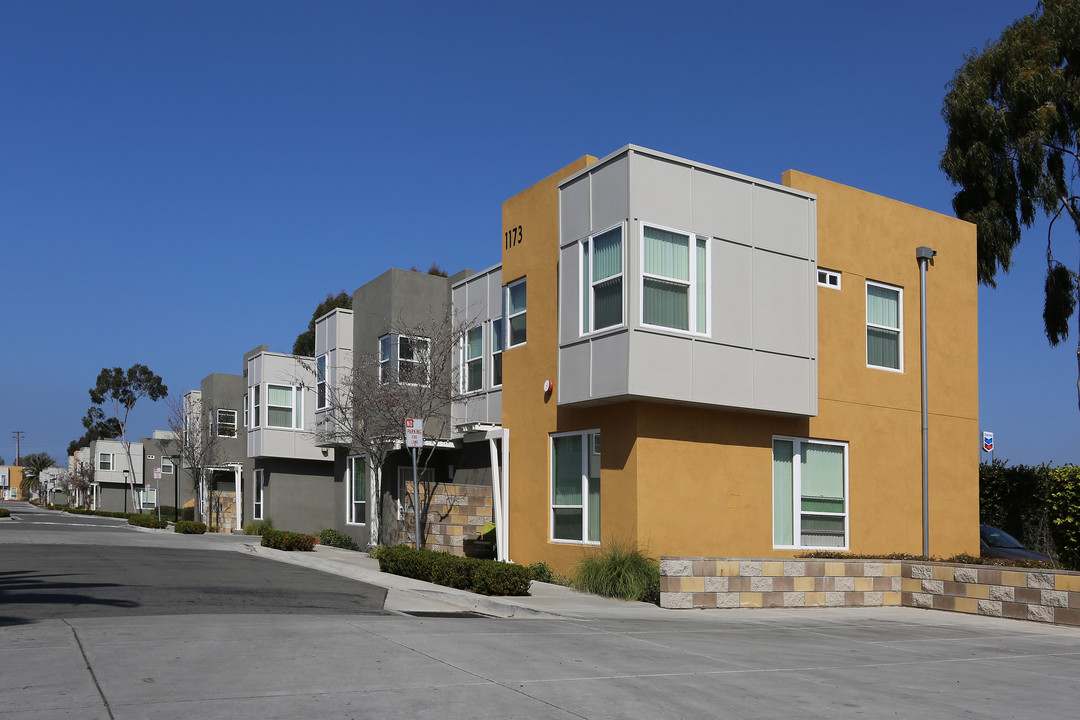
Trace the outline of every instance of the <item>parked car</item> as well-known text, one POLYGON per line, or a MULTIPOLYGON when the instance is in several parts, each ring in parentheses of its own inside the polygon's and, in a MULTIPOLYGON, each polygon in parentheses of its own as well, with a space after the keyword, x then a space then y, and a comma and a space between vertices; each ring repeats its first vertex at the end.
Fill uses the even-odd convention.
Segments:
POLYGON ((987 525, 980 525, 980 556, 988 558, 1023 559, 1038 560, 1053 562, 1052 558, 1048 555, 1030 550, 1023 546, 1020 542, 1004 531, 987 525))

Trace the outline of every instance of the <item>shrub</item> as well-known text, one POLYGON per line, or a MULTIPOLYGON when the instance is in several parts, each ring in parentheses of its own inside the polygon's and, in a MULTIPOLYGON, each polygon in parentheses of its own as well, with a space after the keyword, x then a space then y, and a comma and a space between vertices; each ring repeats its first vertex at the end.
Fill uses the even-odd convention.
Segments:
POLYGON ((187 521, 181 521, 175 524, 175 532, 183 534, 203 534, 207 532, 207 527, 203 522, 187 521))
POLYGON ((526 566, 508 564, 495 561, 476 561, 477 564, 473 570, 473 588, 476 592, 486 595, 505 595, 512 596, 528 594, 530 583, 529 570, 526 566))
POLYGON ((475 569, 481 561, 472 558, 456 556, 448 553, 435 553, 431 563, 429 581, 436 584, 457 589, 468 590, 473 588, 475 569))
POLYGON ((360 551, 360 546, 356 540, 342 532, 331 528, 325 528, 317 532, 316 535, 322 545, 356 551, 360 551))
POLYGON ((6 508, 0 508, 0 517, 7 518, 5 517, 10 517, 10 510, 6 508))
POLYGON ((195 508, 192 506, 181 508, 180 516, 180 520, 185 521, 194 521, 195 508))
POLYGON ((643 551, 632 545, 619 542, 614 542, 604 550, 584 556, 577 566, 573 582, 574 587, 584 592, 631 601, 659 602, 659 561, 646 555, 643 551))
POLYGON ((528 566, 530 578, 534 581, 560 585, 565 586, 572 586, 571 580, 556 571, 544 562, 538 562, 528 566))
POLYGON ((429 550, 418 550, 406 545, 379 548, 376 554, 382 571, 393 574, 488 595, 527 595, 530 580, 528 567, 494 561, 463 557, 429 550))
POLYGON ((315 536, 299 533, 277 530, 267 530, 263 532, 261 546, 287 551, 312 551, 317 540, 315 536))
POLYGON ((257 536, 263 535, 266 531, 274 529, 272 520, 268 519, 263 520, 258 520, 250 522, 244 525, 243 532, 244 535, 257 536))
POLYGON ((128 518, 128 524, 134 526, 159 529, 168 527, 168 521, 163 518, 159 521, 156 515, 142 514, 131 514, 128 518))

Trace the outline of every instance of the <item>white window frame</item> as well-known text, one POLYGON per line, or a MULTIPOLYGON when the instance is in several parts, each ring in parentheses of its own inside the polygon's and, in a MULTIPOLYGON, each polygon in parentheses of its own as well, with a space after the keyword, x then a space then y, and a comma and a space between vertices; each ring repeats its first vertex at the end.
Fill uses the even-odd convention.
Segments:
POLYGON ((365 455, 352 455, 347 458, 346 472, 347 482, 346 524, 359 526, 366 525, 366 515, 368 490, 367 483, 369 472, 365 455), (365 495, 364 500, 357 502, 354 496, 354 479, 355 463, 360 463, 364 469, 364 489, 365 495), (364 519, 360 522, 355 521, 357 505, 361 505, 360 515, 364 519))
POLYGON ((253 478, 253 492, 252 497, 253 501, 252 520, 264 520, 264 515, 265 493, 264 469, 254 469, 253 478))
POLYGON ((842 290, 842 274, 838 271, 834 271, 819 267, 817 270, 817 284, 822 287, 838 290, 842 290))
POLYGON ((171 458, 163 455, 160 462, 159 467, 162 474, 174 474, 174 470, 175 466, 171 458))
POLYGON ((328 398, 327 393, 328 389, 327 380, 327 376, 328 354, 321 354, 316 359, 315 371, 316 381, 316 409, 321 410, 328 407, 328 398))
POLYGON ((104 471, 114 471, 114 453, 99 452, 98 455, 97 470, 104 471), (107 457, 108 459, 108 467, 103 467, 103 460, 107 457))
POLYGON ((795 543, 791 545, 779 545, 775 543, 775 506, 776 502, 775 491, 772 492, 772 530, 771 541, 774 549, 841 551, 847 551, 851 544, 850 532, 849 451, 849 443, 841 441, 833 441, 814 438, 774 435, 770 448, 770 459, 771 465, 775 460, 773 445, 776 441, 793 442, 792 455, 792 538, 795 543), (842 447, 844 454, 843 464, 844 480, 844 544, 840 546, 814 546, 801 544, 803 514, 837 516, 841 514, 818 511, 803 511, 801 505, 802 498, 801 489, 801 446, 804 443, 842 447))
POLYGON ((237 411, 232 409, 215 409, 214 415, 216 428, 215 433, 215 437, 238 438, 237 411), (223 423, 222 418, 222 413, 232 413, 232 421, 223 423), (232 434, 222 434, 222 428, 223 425, 232 427, 232 434))
POLYGON ((864 307, 866 331, 864 335, 864 355, 866 367, 889 372, 904 373, 904 334, 903 291, 902 287, 867 279, 866 284, 867 290, 864 294, 864 307), (898 292, 898 328, 870 323, 869 318, 868 298, 869 294, 868 289, 872 286, 898 292), (897 333, 898 343, 898 368, 871 364, 868 357, 869 333, 870 328, 885 330, 897 333))
POLYGON ((380 384, 389 384, 393 379, 391 371, 393 359, 393 344, 396 334, 390 333, 382 336, 378 339, 379 379, 380 384))
POLYGON ((261 427, 261 385, 257 384, 252 387, 251 401, 252 413, 251 417, 252 423, 250 427, 253 429, 261 427))
POLYGON ((502 387, 502 355, 506 340, 505 335, 505 326, 503 322, 503 318, 501 317, 493 319, 489 322, 490 330, 489 334, 491 347, 491 361, 489 377, 491 381, 490 386, 493 389, 502 387), (498 373, 496 373, 496 364, 498 367, 498 373), (498 383, 495 381, 497 376, 499 379, 498 383), (496 330, 497 326, 502 329, 496 330))
POLYGON ((712 302, 711 261, 713 243, 711 237, 698 235, 692 232, 651 222, 641 221, 639 225, 639 255, 641 275, 638 285, 639 295, 638 312, 642 327, 674 333, 699 337, 711 337, 712 302), (688 272, 689 280, 685 281, 645 272, 645 231, 647 227, 688 237, 689 268, 688 272), (667 326, 646 323, 644 317, 645 279, 652 279, 687 286, 688 320, 688 329, 684 330, 667 326), (703 331, 697 331, 697 249, 700 242, 704 242, 705 252, 705 322, 703 331))
POLYGON ((480 324, 466 330, 461 340, 460 385, 461 392, 465 394, 471 394, 484 391, 485 386, 485 376, 484 369, 485 361, 484 352, 485 348, 484 325, 480 324), (479 354, 474 357, 469 357, 469 336, 475 332, 480 332, 479 354), (470 366, 480 364, 480 386, 469 388, 469 374, 470 366))
MULTIPOLYGON (((587 430, 553 433, 549 435, 549 462, 548 477, 549 483, 547 499, 549 511, 549 538, 551 542, 561 544, 599 546, 602 542, 589 540, 589 461, 593 454, 599 455, 600 443, 591 439, 600 437, 600 428, 593 428, 587 430), (582 436, 582 505, 558 505, 554 504, 555 438, 575 436, 582 436), (581 540, 555 538, 555 509, 576 509, 581 508, 582 516, 581 540)), ((601 515, 601 529, 603 524, 601 515)))
POLYGON ((265 427, 276 429, 303 430, 303 388, 296 386, 280 383, 265 383, 266 387, 266 413, 267 415, 265 427), (269 390, 271 386, 277 388, 286 388, 291 391, 291 404, 292 418, 291 425, 274 425, 270 423, 270 416, 269 412, 271 407, 283 409, 287 406, 281 405, 271 405, 269 401, 269 390))
POLYGON ((579 263, 581 270, 581 283, 579 283, 579 309, 588 301, 588 313, 587 328, 584 313, 579 313, 579 329, 582 336, 605 332, 622 328, 627 326, 626 278, 627 274, 626 241, 626 233, 624 224, 620 222, 593 234, 579 243, 579 263), (592 279, 592 265, 593 243, 596 238, 616 229, 620 229, 620 239, 621 269, 620 273, 601 279, 600 283, 608 282, 616 278, 620 279, 621 322, 595 329, 595 287, 598 283, 592 279))
POLYGON ((509 283, 503 287, 503 315, 504 349, 510 349, 526 345, 527 343, 527 307, 528 301, 527 297, 528 293, 526 284, 527 278, 523 277, 518 280, 509 283), (526 308, 510 315, 509 308, 509 302, 511 289, 516 287, 524 284, 526 292, 526 308), (511 320, 521 316, 525 316, 526 332, 526 340, 516 344, 510 344, 512 339, 511 324, 511 320))
POLYGON ((248 394, 245 393, 243 397, 243 425, 245 428, 249 428, 250 416, 250 409, 248 399, 248 394))

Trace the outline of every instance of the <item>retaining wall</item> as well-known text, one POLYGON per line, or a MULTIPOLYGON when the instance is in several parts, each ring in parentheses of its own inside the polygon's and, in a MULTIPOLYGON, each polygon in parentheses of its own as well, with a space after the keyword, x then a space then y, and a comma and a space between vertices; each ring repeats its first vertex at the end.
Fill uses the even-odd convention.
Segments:
POLYGON ((661 607, 669 608, 798 607, 841 607, 900 606, 943 610, 1076 626, 1080 626, 1080 573, 1074 572, 897 560, 868 561, 850 560, 791 560, 664 557, 661 561, 661 607))

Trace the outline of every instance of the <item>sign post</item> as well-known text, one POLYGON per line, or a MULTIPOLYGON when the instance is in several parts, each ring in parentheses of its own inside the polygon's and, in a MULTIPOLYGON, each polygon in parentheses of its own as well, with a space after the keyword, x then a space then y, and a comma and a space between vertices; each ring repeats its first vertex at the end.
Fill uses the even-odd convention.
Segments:
POLYGON ((160 503, 158 501, 158 494, 162 472, 161 467, 159 466, 153 469, 153 474, 155 481, 155 490, 154 497, 158 521, 162 520, 161 519, 160 503))
POLYGON ((417 450, 423 446, 423 420, 418 418, 405 418, 405 435, 406 447, 410 448, 412 457, 414 487, 413 491, 414 519, 414 536, 416 549, 420 550, 419 494, 417 464, 417 450))

